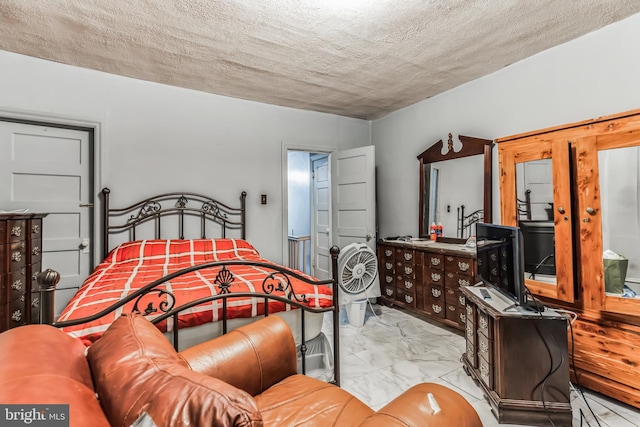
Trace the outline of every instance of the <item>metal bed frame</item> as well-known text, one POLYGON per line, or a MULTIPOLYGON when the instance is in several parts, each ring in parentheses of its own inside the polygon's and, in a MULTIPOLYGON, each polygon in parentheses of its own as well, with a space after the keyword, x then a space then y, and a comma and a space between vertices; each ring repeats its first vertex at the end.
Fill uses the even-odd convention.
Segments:
MULTIPOLYGON (((229 299, 249 297, 264 300, 264 317, 269 315, 269 301, 277 301, 298 309, 301 317, 301 372, 306 374, 305 313, 332 313, 333 331, 334 378, 332 383, 340 386, 339 314, 337 271, 338 246, 331 249, 333 279, 327 280, 317 280, 306 277, 285 266, 253 261, 224 261, 204 263, 186 268, 159 279, 130 294, 120 301, 89 317, 61 322, 48 322, 59 328, 87 323, 102 317, 134 300, 133 310, 146 316, 153 315, 152 323, 158 324, 171 318, 173 322, 173 344, 177 351, 179 338, 178 317, 180 312, 197 305, 221 299, 223 333, 227 333, 227 307, 229 299), (176 307, 174 295, 165 289, 163 284, 179 276, 203 269, 218 269, 214 283, 218 289, 217 294, 191 301, 176 307), (266 270, 262 285, 262 292, 251 292, 233 293, 230 288, 236 278, 229 268, 235 265, 257 266, 266 270), (294 278, 309 284, 331 286, 333 290, 333 306, 325 308, 312 308, 305 305, 308 301, 305 295, 296 295, 289 279, 294 278)), ((246 192, 241 192, 239 208, 233 208, 207 196, 194 193, 166 193, 143 200, 124 208, 110 208, 110 190, 106 187, 102 191, 103 203, 102 216, 103 259, 110 249, 110 237, 115 234, 128 233, 128 240, 135 240, 139 236, 138 229, 141 224, 151 222, 153 226, 153 238, 160 239, 162 232, 161 221, 167 217, 178 217, 178 237, 184 240, 187 219, 194 218, 200 223, 200 238, 207 238, 209 224, 219 225, 219 237, 226 237, 228 231, 236 230, 244 240, 246 233, 246 192), (114 220, 123 218, 125 222, 113 225, 114 220)))

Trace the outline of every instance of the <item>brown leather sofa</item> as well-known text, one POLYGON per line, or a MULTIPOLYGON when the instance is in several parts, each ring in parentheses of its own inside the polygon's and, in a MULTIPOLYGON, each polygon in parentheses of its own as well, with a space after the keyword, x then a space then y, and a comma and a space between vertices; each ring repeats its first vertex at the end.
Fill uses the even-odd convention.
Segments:
POLYGON ((476 412, 458 393, 439 385, 426 383, 414 386, 377 412, 343 389, 297 373, 297 356, 293 337, 286 323, 276 316, 271 316, 233 331, 226 335, 177 353, 155 326, 139 315, 123 315, 88 350, 77 340, 51 326, 33 325, 11 329, 0 334, 0 404, 70 404, 70 426, 130 426, 142 416, 159 426, 392 426, 477 427, 482 425, 476 412), (436 411, 428 396, 431 392, 440 409, 436 411))

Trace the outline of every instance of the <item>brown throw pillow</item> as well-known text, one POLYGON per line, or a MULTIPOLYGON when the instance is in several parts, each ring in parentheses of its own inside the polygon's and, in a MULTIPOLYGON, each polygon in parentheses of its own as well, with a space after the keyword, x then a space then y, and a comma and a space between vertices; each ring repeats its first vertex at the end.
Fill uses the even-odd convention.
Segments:
POLYGON ((88 357, 101 405, 112 426, 130 426, 145 411, 159 426, 262 426, 261 416, 252 397, 247 393, 215 378, 193 372, 160 331, 141 315, 133 314, 119 317, 89 349, 88 357))

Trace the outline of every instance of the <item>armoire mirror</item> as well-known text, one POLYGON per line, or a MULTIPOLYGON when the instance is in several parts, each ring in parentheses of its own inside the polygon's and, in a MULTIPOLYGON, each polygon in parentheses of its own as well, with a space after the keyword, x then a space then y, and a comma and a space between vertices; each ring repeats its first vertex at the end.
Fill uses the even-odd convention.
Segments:
POLYGON ((492 222, 491 154, 492 140, 459 135, 458 141, 454 141, 452 134, 449 134, 447 144, 440 140, 417 156, 420 163, 419 226, 419 237, 428 237, 431 223, 443 223, 443 237, 458 238, 467 238, 472 232, 472 227, 475 222, 492 222))

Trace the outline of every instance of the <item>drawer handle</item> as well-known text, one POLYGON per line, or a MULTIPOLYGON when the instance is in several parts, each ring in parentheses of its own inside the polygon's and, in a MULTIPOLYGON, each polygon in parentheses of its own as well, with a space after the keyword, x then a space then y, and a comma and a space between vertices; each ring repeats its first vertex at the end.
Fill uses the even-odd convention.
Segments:
POLYGON ((453 312, 454 311, 456 310, 456 306, 451 305, 447 305, 448 309, 453 312))
POLYGON ((466 315, 464 313, 460 313, 459 317, 461 322, 461 323, 465 324, 466 322, 466 315))
POLYGON ((32 234, 39 234, 40 232, 40 226, 37 224, 33 224, 32 227, 32 234))
POLYGON ((413 287, 413 283, 409 281, 405 281, 405 288, 407 289, 411 289, 413 287))
POLYGON ((40 248, 37 246, 32 249, 32 255, 34 256, 38 256, 40 253, 40 248))
POLYGON ((432 295, 437 298, 441 296, 442 291, 438 289, 434 288, 432 288, 432 295))
POLYGON ((387 296, 391 296, 393 294, 393 290, 388 288, 387 287, 386 292, 387 296))
POLYGON ((413 301, 413 297, 409 295, 405 295, 405 301, 408 303, 412 303, 413 301))
POLYGON ((458 268, 462 271, 466 271, 470 268, 470 264, 466 262, 458 262, 458 268))
POLYGON ((393 268, 393 264, 389 262, 386 262, 385 265, 385 267, 387 270, 391 270, 393 268))
POLYGON ((458 280, 459 286, 469 286, 470 284, 469 280, 465 279, 460 279, 458 280))
POLYGON ((413 272, 413 271, 412 267, 408 267, 407 265, 404 270, 405 274, 412 274, 413 272))
POLYGON ((391 276, 385 276, 385 279, 387 283, 391 283, 393 281, 393 277, 391 276))
POLYGON ((474 334, 473 328, 471 324, 467 324, 466 330, 467 334, 467 337, 472 338, 474 334))
POLYGON ((35 281, 36 281, 38 276, 40 273, 39 271, 35 271, 32 275, 32 280, 35 281))
POLYGON ((490 254, 490 258, 492 261, 496 261, 497 259, 497 255, 496 253, 492 253, 490 254))
POLYGON ((484 341, 480 341, 480 351, 483 353, 487 353, 489 348, 488 349, 488 344, 484 341))
POLYGON ((411 260, 413 256, 412 253, 404 253, 404 257, 406 261, 410 261, 411 260))
POLYGON ((488 324, 487 320, 483 317, 482 316, 479 320, 479 324, 480 328, 486 330, 488 328, 488 324))
POLYGON ((19 237, 22 233, 22 227, 20 226, 13 226, 11 230, 11 235, 14 236, 19 237))
POLYGON ((22 316, 22 314, 20 310, 15 310, 17 311, 14 311, 11 317, 11 319, 15 321, 15 322, 19 322, 21 320, 22 316))
POLYGON ((472 316, 473 312, 473 309, 471 305, 467 305, 466 309, 467 313, 468 316, 472 316))
POLYGON ((471 347, 467 349, 467 358, 471 361, 473 361, 475 355, 474 354, 473 347, 472 349, 471 347))
POLYGON ((15 280, 11 286, 13 290, 18 290, 18 291, 22 289, 22 280, 20 279, 16 280, 15 280))
POLYGON ((440 264, 441 260, 438 258, 432 257, 431 260, 430 259, 432 265, 437 266, 440 264))
POLYGON ((442 307, 438 305, 434 304, 432 304, 432 308, 435 313, 438 314, 442 311, 442 307))
POLYGON ((438 273, 431 273, 431 277, 433 282, 437 282, 441 280, 441 275, 438 273))
MULTIPOLYGON (((465 306, 466 302, 466 300, 464 296, 459 296, 458 301, 461 306, 465 306)), ((468 306, 467 311, 469 311, 469 307, 468 306)))
POLYGON ((37 297, 32 300, 32 307, 37 308, 39 307, 39 297, 38 299, 37 297))
POLYGON ((481 375, 486 378, 488 378, 489 370, 488 366, 487 366, 483 364, 480 367, 481 375))
POLYGON ((12 261, 17 262, 21 261, 22 257, 22 254, 18 251, 16 251, 12 253, 11 257, 12 261))
POLYGON ((26 298, 24 294, 22 295, 21 296, 19 300, 20 300, 20 302, 24 303, 26 298))
POLYGON ((385 252, 385 256, 389 257, 393 254, 392 250, 388 249, 386 249, 385 252))

